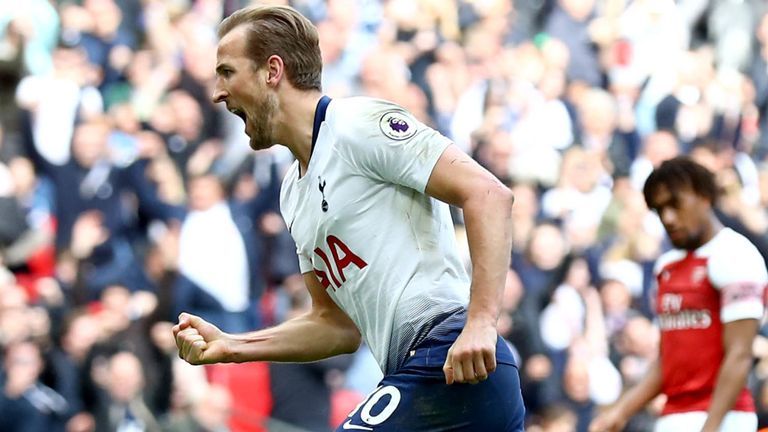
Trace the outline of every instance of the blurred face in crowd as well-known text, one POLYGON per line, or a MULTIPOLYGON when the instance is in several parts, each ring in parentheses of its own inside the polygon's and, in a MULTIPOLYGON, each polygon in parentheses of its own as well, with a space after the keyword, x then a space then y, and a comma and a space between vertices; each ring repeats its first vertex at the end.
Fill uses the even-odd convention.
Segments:
POLYGON ((219 43, 217 52, 216 81, 213 97, 213 103, 224 102, 228 110, 245 121, 245 133, 250 137, 250 147, 255 150, 268 148, 275 144, 275 120, 277 108, 277 98, 266 85, 268 70, 254 63, 246 53, 246 25, 240 25, 225 35, 219 43))
POLYGON ((228 390, 224 387, 216 385, 211 385, 194 405, 194 415, 198 422, 208 430, 222 430, 226 428, 231 417, 232 403, 232 399, 228 390))
POLYGON ((625 284, 617 280, 608 279, 604 282, 600 291, 604 308, 606 314, 617 314, 624 313, 630 308, 632 299, 630 291, 625 284))
POLYGON ((58 47, 53 52, 52 57, 53 65, 57 75, 66 79, 78 80, 82 74, 82 70, 85 60, 85 55, 81 50, 67 47, 58 47))
POLYGON ((0 345, 21 341, 31 336, 31 329, 26 321, 28 313, 28 296, 22 287, 12 284, 5 286, 0 286, 0 345))
POLYGON ((646 139, 644 147, 644 152, 645 156, 651 163, 655 167, 657 167, 664 161, 678 156, 680 152, 679 145, 676 138, 672 133, 665 131, 659 131, 649 135, 646 139))
POLYGON ((317 24, 317 29, 319 36, 321 51, 324 63, 332 63, 337 60, 342 56, 347 41, 345 33, 335 21, 326 20, 317 24))
POLYGON ((194 178, 190 181, 189 194, 189 204, 191 209, 197 211, 204 211, 209 209, 223 200, 225 195, 223 187, 219 180, 213 175, 206 175, 194 178))
POLYGON ((570 399, 577 402, 584 402, 589 400, 589 376, 588 367, 585 361, 579 358, 570 358, 566 364, 563 379, 563 388, 570 399))
POLYGON ((562 7, 570 16, 579 21, 587 19, 591 12, 594 8, 594 0, 562 0, 559 2, 562 7))
POLYGON ((565 241, 562 234, 559 229, 553 225, 547 224, 542 224, 536 228, 532 235, 529 247, 529 255, 532 262, 540 268, 547 270, 555 269, 560 263, 566 252, 566 248, 565 241))
POLYGON ((571 432, 576 430, 578 422, 578 418, 574 412, 566 408, 561 407, 562 411, 552 414, 542 420, 542 432, 571 432))
POLYGON ((176 119, 176 130, 180 135, 188 140, 194 140, 200 136, 204 119, 200 105, 188 92, 178 90, 171 93, 168 98, 169 105, 173 112, 176 119))
POLYGON ((76 129, 73 137, 72 150, 75 160, 82 166, 86 168, 92 167, 96 162, 104 157, 106 152, 106 144, 110 130, 108 124, 101 122, 90 122, 79 125, 76 129))
POLYGON ((512 314, 516 311, 524 293, 523 285, 517 273, 510 268, 507 272, 504 291, 502 298, 502 307, 503 313, 501 313, 497 324, 497 332, 508 337, 513 328, 512 314))
POLYGON ((36 381, 43 368, 43 363, 39 348, 33 343, 25 341, 10 345, 7 350, 5 358, 5 368, 9 376, 14 374, 14 379, 23 380, 30 385, 36 381))
POLYGON ((708 240, 711 233, 711 224, 710 220, 711 206, 709 200, 697 194, 689 186, 672 192, 668 187, 662 185, 656 189, 648 206, 657 212, 672 244, 677 248, 691 250, 695 249, 704 244, 708 240))
POLYGON ((107 382, 108 388, 110 395, 114 401, 126 403, 134 399, 143 389, 144 383, 142 366, 139 360, 135 355, 128 352, 121 352, 114 355, 109 361, 109 378, 107 382))
POLYGON ((655 356, 658 351, 658 330, 648 319, 642 316, 635 316, 628 320, 622 332, 622 338, 623 350, 628 354, 650 357, 655 356))
POLYGON ((12 175, 16 193, 19 196, 25 196, 33 192, 37 179, 33 164, 29 159, 22 157, 17 157, 9 162, 9 168, 12 175))
POLYGON ((129 133, 136 133, 140 131, 141 125, 138 117, 133 106, 128 103, 121 103, 111 107, 109 113, 117 129, 129 133))
POLYGON ((68 328, 62 339, 62 347, 68 354, 78 361, 84 360, 92 346, 98 341, 100 333, 99 323, 92 315, 84 314, 72 318, 68 328))
POLYGON ((706 146, 698 146, 691 149, 689 154, 692 159, 698 163, 704 166, 712 172, 719 172, 723 167, 723 163, 713 149, 706 146))
POLYGON ((585 134, 599 136, 610 135, 613 131, 616 121, 616 108, 615 103, 611 95, 603 90, 591 89, 586 92, 579 104, 579 117, 585 134))
POLYGON ((586 260, 582 258, 578 258, 571 263, 566 274, 565 282, 571 286, 578 289, 586 289, 590 284, 591 280, 591 276, 588 264, 586 260))
POLYGON ((513 208, 513 217, 516 218, 533 219, 539 213, 539 208, 538 197, 533 185, 529 184, 517 184, 511 187, 515 197, 515 204, 513 208))
POLYGON ((588 152, 578 147, 574 147, 565 153, 561 170, 561 180, 563 184, 574 188, 583 193, 588 193, 594 189, 599 179, 601 172, 601 167, 598 153, 588 152))

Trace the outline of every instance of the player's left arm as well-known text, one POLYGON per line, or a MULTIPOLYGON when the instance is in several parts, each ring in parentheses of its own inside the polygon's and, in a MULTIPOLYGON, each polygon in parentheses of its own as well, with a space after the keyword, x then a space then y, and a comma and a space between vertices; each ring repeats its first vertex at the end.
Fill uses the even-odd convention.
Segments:
POLYGON ((506 274, 509 267, 512 239, 511 212, 513 201, 513 193, 494 176, 452 143, 442 153, 432 171, 426 187, 427 194, 463 210, 472 267, 471 291, 467 322, 462 332, 449 351, 444 368, 447 383, 476 383, 485 379, 496 367, 495 355, 497 338, 496 324, 500 311, 500 306, 506 274))
POLYGON ((742 319, 736 321, 725 323, 723 329, 724 358, 719 371, 706 422, 701 432, 718 431, 725 415, 731 410, 739 394, 746 385, 748 375, 752 365, 752 345, 760 324, 757 319, 742 319))
POLYGON ((745 239, 736 236, 729 244, 725 244, 717 255, 710 258, 708 264, 708 276, 713 285, 720 291, 720 319, 723 324, 723 334, 722 339, 724 354, 708 411, 708 418, 701 431, 714 431, 718 430, 727 412, 732 410, 740 392, 745 388, 748 375, 752 365, 752 348, 759 326, 759 322, 764 313, 764 294, 768 276, 763 259, 754 247, 745 239))

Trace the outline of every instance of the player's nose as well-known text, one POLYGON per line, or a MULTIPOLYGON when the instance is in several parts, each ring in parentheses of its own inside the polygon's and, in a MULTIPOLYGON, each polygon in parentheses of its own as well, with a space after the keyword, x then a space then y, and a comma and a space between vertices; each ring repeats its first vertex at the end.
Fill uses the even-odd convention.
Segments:
POLYGON ((211 98, 212 102, 215 103, 224 102, 229 94, 222 87, 217 84, 214 88, 211 98))
POLYGON ((677 214, 673 209, 669 208, 663 208, 659 215, 662 222, 665 226, 672 226, 676 223, 677 219, 677 214))

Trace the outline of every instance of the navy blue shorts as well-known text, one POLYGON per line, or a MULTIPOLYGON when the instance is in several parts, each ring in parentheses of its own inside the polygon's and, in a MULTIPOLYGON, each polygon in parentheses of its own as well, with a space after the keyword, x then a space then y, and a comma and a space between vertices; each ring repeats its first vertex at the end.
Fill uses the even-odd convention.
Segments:
POLYGON ((449 349, 461 331, 461 326, 454 326, 436 337, 431 337, 418 345, 400 369, 384 377, 376 390, 365 399, 335 431, 342 432, 353 430, 362 431, 467 431, 511 432, 524 431, 524 409, 518 372, 512 353, 505 341, 499 337, 497 345, 497 368, 486 380, 476 384, 446 384, 442 368, 449 349))

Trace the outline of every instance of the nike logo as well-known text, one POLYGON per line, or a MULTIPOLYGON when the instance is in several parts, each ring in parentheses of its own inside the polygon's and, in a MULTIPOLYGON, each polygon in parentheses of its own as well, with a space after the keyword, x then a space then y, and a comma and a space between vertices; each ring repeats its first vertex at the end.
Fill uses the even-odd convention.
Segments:
POLYGON ((362 430, 371 431, 374 429, 372 428, 363 426, 355 425, 351 423, 351 420, 347 420, 342 426, 343 429, 348 430, 362 430))

